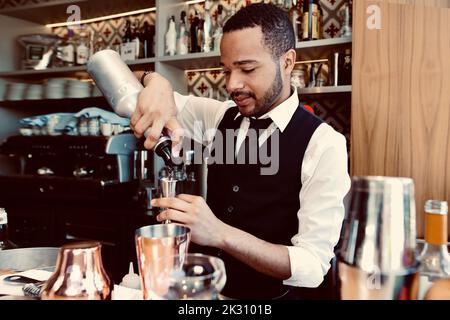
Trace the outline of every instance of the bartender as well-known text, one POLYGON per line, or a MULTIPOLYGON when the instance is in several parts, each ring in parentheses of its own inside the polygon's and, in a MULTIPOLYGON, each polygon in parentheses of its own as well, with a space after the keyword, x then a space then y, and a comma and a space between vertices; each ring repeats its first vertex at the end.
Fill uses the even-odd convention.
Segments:
POLYGON ((290 299, 295 287, 319 287, 329 269, 339 237, 344 215, 343 199, 350 187, 350 179, 347 170, 347 154, 345 137, 305 109, 299 101, 296 89, 290 86, 290 78, 296 59, 294 31, 287 15, 283 10, 271 4, 258 3, 244 7, 228 20, 223 29, 224 33, 221 44, 221 63, 226 80, 226 88, 232 100, 223 102, 207 98, 181 95, 173 91, 170 83, 159 74, 147 72, 137 74, 145 88, 140 95, 137 107, 131 119, 131 124, 136 136, 141 137, 148 128, 151 133, 145 142, 145 148, 152 149, 164 126, 173 133, 172 138, 177 141, 182 131, 210 147, 212 159, 219 159, 218 153, 225 152, 221 161, 213 161, 208 167, 207 199, 191 195, 181 194, 174 198, 153 199, 152 206, 168 208, 156 217, 160 221, 168 219, 191 227, 192 240, 201 252, 217 255, 224 260, 227 273, 227 282, 222 294, 236 299, 290 299), (271 165, 262 160, 263 149, 269 149, 271 165), (231 129, 238 133, 234 136, 226 133, 231 129), (256 160, 251 155, 256 146, 256 160), (257 143, 251 142, 256 133, 257 143))

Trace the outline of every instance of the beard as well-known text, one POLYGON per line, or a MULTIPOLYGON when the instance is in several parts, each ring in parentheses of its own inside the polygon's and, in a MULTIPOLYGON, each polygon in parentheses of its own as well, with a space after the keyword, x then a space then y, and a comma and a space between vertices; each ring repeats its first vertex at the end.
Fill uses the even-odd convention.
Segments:
POLYGON ((234 100, 235 97, 242 97, 244 98, 249 97, 255 99, 255 105, 254 109, 249 112, 241 112, 243 116, 249 117, 251 116, 256 118, 263 115, 272 109, 273 105, 280 96, 283 88, 283 82, 280 67, 278 63, 276 63, 276 75, 271 87, 266 91, 262 98, 257 99, 255 93, 248 91, 236 91, 231 93, 231 98, 234 100))

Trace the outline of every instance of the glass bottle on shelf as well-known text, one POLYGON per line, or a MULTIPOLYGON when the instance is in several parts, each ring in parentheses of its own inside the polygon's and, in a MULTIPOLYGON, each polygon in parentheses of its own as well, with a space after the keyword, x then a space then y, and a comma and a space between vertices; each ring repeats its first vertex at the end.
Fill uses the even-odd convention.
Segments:
POLYGON ((187 54, 188 52, 188 45, 189 37, 188 33, 186 29, 186 21, 185 23, 186 16, 186 12, 182 10, 180 18, 179 32, 177 42, 177 54, 182 55, 187 54))
POLYGON ((75 62, 75 56, 76 48, 75 50, 73 39, 74 33, 72 29, 69 27, 66 34, 58 45, 57 48, 56 61, 55 66, 62 67, 73 66, 75 62))
POLYGON ((94 53, 95 53, 102 50, 106 49, 106 47, 105 42, 103 38, 100 34, 96 33, 95 32, 94 39, 94 50, 93 48, 94 53))
POLYGON ((79 36, 76 49, 76 61, 77 65, 85 65, 87 62, 89 58, 89 36, 86 30, 81 30, 79 36))
POLYGON ((18 246, 12 242, 9 238, 8 229, 8 219, 6 210, 4 208, 0 208, 0 250, 4 250, 17 248, 18 246))
POLYGON ((341 23, 341 28, 339 36, 342 37, 352 37, 352 19, 351 14, 352 16, 352 0, 346 0, 345 4, 341 8, 338 13, 341 23))
POLYGON ((420 274, 419 295, 419 299, 423 299, 427 291, 432 285, 435 282, 441 279, 450 278, 450 257, 447 246, 447 227, 448 205, 446 201, 432 200, 428 200, 425 204, 425 243, 422 251, 419 257, 421 263, 419 268, 420 274))
POLYGON ((200 52, 200 48, 198 48, 198 43, 197 36, 200 19, 197 11, 195 11, 195 15, 193 20, 190 26, 190 53, 193 53, 200 52))
POLYGON ((143 46, 141 41, 139 25, 140 24, 138 19, 135 19, 132 24, 131 29, 131 34, 132 40, 135 44, 135 59, 138 59, 143 57, 143 46))
POLYGON ((208 52, 212 51, 212 44, 213 46, 212 37, 212 18, 210 13, 211 3, 209 0, 205 0, 205 9, 203 27, 203 52, 208 52))
POLYGON ((203 52, 204 50, 204 19, 200 18, 199 21, 197 29, 197 47, 199 51, 197 52, 203 52))
POLYGON ((175 16, 172 15, 169 21, 169 26, 165 36, 165 47, 166 45, 165 53, 171 56, 174 56, 176 52, 177 32, 176 33, 175 20, 175 16))
POLYGON ((313 40, 317 40, 321 38, 321 34, 320 29, 321 31, 320 22, 321 8, 320 4, 318 0, 304 0, 303 5, 302 33, 302 40, 304 41, 313 40))
POLYGON ((339 70, 338 85, 351 85, 352 83, 352 54, 351 49, 346 49, 344 54, 343 54, 340 62, 339 63, 340 67, 339 70))
POLYGON ((143 58, 149 58, 154 56, 154 52, 153 47, 154 43, 155 27, 154 25, 150 25, 147 21, 145 21, 143 27, 143 29, 141 33, 141 41, 143 45, 143 58))
POLYGON ((215 27, 213 34, 213 42, 214 42, 213 46, 213 50, 217 52, 220 51, 220 46, 221 40, 223 36, 223 22, 225 18, 224 15, 223 5, 219 4, 218 6, 215 27))
POLYGON ((301 33, 301 17, 300 19, 301 14, 299 5, 301 2, 301 0, 292 0, 291 2, 291 6, 288 12, 288 14, 294 30, 295 42, 299 41, 299 33, 301 33))
POLYGON ((122 39, 121 50, 121 56, 122 60, 126 61, 127 60, 134 60, 136 57, 136 45, 134 41, 133 40, 133 34, 132 32, 131 21, 127 19, 125 29, 125 33, 122 39))

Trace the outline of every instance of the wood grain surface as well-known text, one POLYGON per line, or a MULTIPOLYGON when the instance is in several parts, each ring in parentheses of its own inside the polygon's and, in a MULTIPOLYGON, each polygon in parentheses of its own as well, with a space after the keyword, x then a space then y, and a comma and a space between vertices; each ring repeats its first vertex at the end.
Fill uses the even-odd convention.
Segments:
POLYGON ((450 1, 396 1, 392 0, 378 1, 359 0, 354 2, 353 81, 352 107, 351 158, 351 175, 376 175, 412 177, 415 182, 418 236, 423 238, 424 228, 423 206, 426 200, 432 198, 450 201, 450 17, 450 1), (370 4, 377 4, 381 8, 382 30, 369 30, 366 23, 369 16, 366 11, 370 4), (395 4, 400 2, 417 4, 395 4))

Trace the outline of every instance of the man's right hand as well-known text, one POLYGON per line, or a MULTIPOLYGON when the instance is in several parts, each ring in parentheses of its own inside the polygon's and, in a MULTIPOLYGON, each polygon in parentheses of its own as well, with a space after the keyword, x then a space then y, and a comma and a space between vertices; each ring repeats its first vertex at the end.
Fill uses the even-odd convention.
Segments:
POLYGON ((152 150, 159 138, 164 127, 168 129, 174 146, 179 143, 182 135, 182 128, 176 118, 177 111, 175 103, 173 89, 169 81, 157 73, 152 73, 145 77, 145 87, 141 92, 139 96, 136 108, 131 118, 131 125, 136 137, 141 138, 145 132, 146 139, 144 145, 146 149, 152 150))

